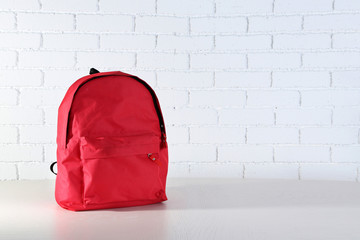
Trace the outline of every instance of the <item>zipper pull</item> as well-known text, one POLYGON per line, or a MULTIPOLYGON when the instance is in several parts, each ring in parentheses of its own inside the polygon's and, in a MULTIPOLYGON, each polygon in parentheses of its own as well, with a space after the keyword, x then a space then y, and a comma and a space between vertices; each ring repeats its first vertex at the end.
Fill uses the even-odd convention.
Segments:
POLYGON ((158 154, 148 153, 147 157, 153 161, 156 161, 157 160, 157 156, 156 155, 158 154))
POLYGON ((161 162, 160 164, 159 158, 159 154, 157 153, 149 153, 148 152, 147 157, 151 160, 156 164, 160 166, 161 162))

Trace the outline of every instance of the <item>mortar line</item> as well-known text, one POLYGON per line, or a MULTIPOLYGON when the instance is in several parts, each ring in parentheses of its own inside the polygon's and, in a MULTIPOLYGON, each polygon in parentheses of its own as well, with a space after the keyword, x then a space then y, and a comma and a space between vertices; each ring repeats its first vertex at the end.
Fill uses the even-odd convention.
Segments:
POLYGON ((100 0, 97 0, 96 5, 96 10, 99 11, 100 11, 100 0))
POLYGON ((242 165, 243 167, 242 176, 243 174, 242 178, 245 179, 245 175, 246 171, 245 173, 246 168, 245 170, 246 167, 244 162, 242 165))
POLYGON ((330 163, 334 162, 333 161, 333 146, 331 145, 330 144, 329 151, 330 163))
POLYGON ((15 20, 14 25, 14 29, 16 29, 17 31, 18 27, 18 16, 17 12, 14 12, 14 16, 15 20))
POLYGON ((73 30, 77 30, 77 15, 76 14, 72 14, 73 16, 73 30))
POLYGON ((302 14, 301 19, 301 31, 305 30, 304 29, 304 26, 305 18, 302 14))
POLYGON ((19 172, 18 165, 16 162, 15 166, 16 180, 19 180, 19 172))
POLYGON ((136 30, 136 16, 134 16, 132 18, 133 28, 132 29, 134 33, 136 30))

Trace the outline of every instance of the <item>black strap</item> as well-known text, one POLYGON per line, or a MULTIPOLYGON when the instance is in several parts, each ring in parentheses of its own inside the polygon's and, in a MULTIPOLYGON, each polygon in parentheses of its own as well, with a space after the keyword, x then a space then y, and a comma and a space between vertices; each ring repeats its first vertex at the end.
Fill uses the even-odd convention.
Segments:
POLYGON ((58 163, 56 162, 54 162, 50 165, 50 169, 53 174, 57 175, 58 174, 54 172, 54 165, 58 163))
POLYGON ((94 68, 93 68, 91 68, 89 74, 95 74, 100 72, 96 69, 94 68))

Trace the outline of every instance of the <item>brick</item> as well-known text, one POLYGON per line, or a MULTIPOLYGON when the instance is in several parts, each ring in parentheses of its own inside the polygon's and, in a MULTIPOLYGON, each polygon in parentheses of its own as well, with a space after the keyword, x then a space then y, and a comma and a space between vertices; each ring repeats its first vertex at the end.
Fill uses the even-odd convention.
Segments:
POLYGON ((132 53, 127 53, 105 52, 78 52, 77 55, 77 66, 89 68, 89 66, 94 66, 106 68, 127 68, 134 67, 135 63, 135 55, 132 53))
POLYGON ((56 49, 77 49, 81 50, 86 49, 96 49, 98 46, 98 36, 96 35, 84 34, 44 34, 43 37, 43 48, 56 49))
POLYGON ((325 15, 305 16, 304 19, 304 30, 323 30, 321 31, 330 30, 341 30, 339 31, 348 30, 359 30, 360 28, 360 14, 336 14, 332 15, 325 15))
POLYGON ((330 100, 332 105, 339 106, 359 106, 360 104, 360 90, 352 90, 348 89, 350 90, 335 90, 330 92, 330 100))
POLYGON ((341 164, 327 163, 312 163, 308 164, 301 164, 300 169, 301 180, 328 180, 349 181, 355 181, 357 176, 357 170, 356 166, 350 165, 341 164))
POLYGON ((9 48, 34 49, 38 49, 40 46, 40 34, 30 33, 0 33, 0 48, 9 48))
POLYGON ((135 30, 136 32, 140 32, 165 33, 187 33, 188 31, 188 23, 187 19, 183 18, 170 17, 158 16, 140 16, 136 17, 136 25, 135 30))
POLYGON ((147 35, 129 35, 110 34, 106 35, 102 35, 100 38, 100 44, 102 49, 144 49, 148 50, 156 48, 155 47, 155 36, 147 35))
POLYGON ((14 162, 35 161, 42 161, 42 148, 41 146, 29 145, 9 144, 11 145, 0 145, 1 154, 0 157, 0 161, 3 162, 14 162))
POLYGON ((55 143, 56 135, 56 127, 55 125, 53 126, 24 126, 20 127, 20 142, 23 143, 55 143))
POLYGON ((205 177, 224 178, 242 178, 243 176, 243 165, 241 164, 223 164, 215 163, 213 164, 190 164, 190 173, 191 177, 205 177))
POLYGON ((139 14, 144 13, 151 14, 155 13, 155 0, 133 0, 130 5, 129 2, 125 0, 101 0, 99 6, 100 4, 100 10, 104 12, 116 12, 129 14, 139 14))
POLYGON ((330 68, 351 67, 360 67, 360 53, 354 52, 329 52, 325 53, 323 52, 321 53, 304 53, 303 58, 303 66, 306 67, 321 67, 330 68))
POLYGON ((162 50, 166 50, 187 51, 194 51, 209 50, 213 48, 213 37, 209 36, 190 36, 192 37, 184 36, 176 36, 160 35, 159 37, 158 35, 157 45, 157 49, 162 50))
POLYGON ((138 53, 137 56, 137 67, 143 68, 160 69, 184 69, 188 68, 188 56, 185 54, 162 53, 138 53))
POLYGON ((302 100, 301 102, 302 106, 358 106, 360 103, 360 90, 354 90, 346 89, 344 90, 326 90, 322 91, 318 90, 319 91, 312 90, 306 91, 302 91, 301 96, 302 94, 302 100))
POLYGON ((245 164, 245 179, 279 179, 298 179, 298 166, 294 164, 278 163, 249 163, 245 164))
POLYGON ((341 71, 337 72, 333 72, 332 75, 332 86, 335 87, 348 87, 352 88, 353 87, 360 87, 360 71, 341 71))
POLYGON ((190 62, 191 68, 196 69, 242 69, 246 68, 246 59, 244 54, 226 54, 210 53, 208 54, 192 54, 190 57, 190 62))
POLYGON ((58 108, 58 106, 54 106, 56 107, 44 107, 43 110, 44 108, 45 124, 47 124, 53 125, 57 124, 58 108))
POLYGON ((333 124, 338 125, 360 125, 360 108, 358 107, 335 107, 333 111, 333 124))
POLYGON ((16 52, 10 51, 0 51, 0 67, 11 67, 16 65, 16 60, 17 56, 16 52))
POLYGON ((271 78, 270 77, 270 73, 266 72, 216 72, 215 75, 215 86, 218 87, 225 87, 234 88, 239 87, 237 88, 243 87, 247 88, 270 87, 271 78))
POLYGON ((42 13, 18 13, 17 18, 17 26, 19 30, 43 31, 60 31, 73 30, 74 26, 74 17, 69 14, 64 14, 42 13))
POLYGON ((252 13, 250 14, 259 13, 271 13, 272 11, 273 0, 221 0, 220 1, 216 1, 216 14, 223 15, 237 15, 240 13, 252 13))
POLYGON ((27 108, 15 107, 7 108, 1 107, 0 110, 0 124, 42 124, 43 120, 42 119, 42 111, 39 109, 27 108))
POLYGON ((333 35, 333 47, 336 48, 349 48, 351 49, 356 48, 360 48, 360 34, 358 33, 339 33, 333 35))
POLYGON ((182 90, 168 90, 162 89, 156 91, 157 96, 162 106, 171 107, 178 107, 186 105, 188 102, 188 91, 182 90))
POLYGON ((252 54, 248 54, 248 62, 249 68, 293 68, 300 67, 301 61, 300 54, 294 53, 250 53, 252 54))
POLYGON ((274 114, 272 109, 225 109, 220 111, 220 116, 219 120, 220 124, 231 124, 252 125, 273 125, 274 123, 274 114))
POLYGON ((331 110, 329 109, 278 109, 276 112, 276 124, 279 125, 330 125, 331 123, 331 110))
POLYGON ((300 129, 301 133, 301 143, 310 144, 354 144, 358 142, 358 129, 353 127, 310 127, 306 128, 300 129))
POLYGON ((38 70, 21 70, 15 69, 17 70, 1 70, 0 75, 0 86, 22 87, 35 86, 40 86, 42 83, 42 75, 40 71, 38 70))
POLYGON ((330 148, 326 146, 275 146, 275 150, 274 155, 275 162, 293 163, 312 162, 329 162, 330 160, 330 148))
POLYGON ((50 0, 41 0, 42 8, 42 10, 51 11, 55 11, 76 12, 81 12, 96 11, 97 9, 97 0, 89 0, 85 1, 79 0, 73 0, 69 2, 64 1, 50 0))
POLYGON ((294 128, 286 127, 277 128, 265 127, 251 127, 247 129, 247 143, 254 144, 289 144, 298 143, 299 141, 299 136, 298 129, 294 128))
POLYGON ((26 52, 20 52, 19 57, 19 66, 22 67, 37 67, 41 68, 46 67, 73 67, 75 63, 75 60, 74 53, 70 52, 58 52, 50 51, 46 52, 32 51, 28 51, 26 52))
POLYGON ((15 28, 15 21, 16 23, 15 15, 12 13, 7 13, 3 12, 1 13, 0 14, 0 29, 3 30, 10 30, 15 28))
POLYGON ((360 163, 360 146, 356 145, 358 146, 333 146, 332 149, 332 160, 333 162, 352 163, 360 163))
POLYGON ((157 76, 158 84, 159 87, 182 88, 202 88, 211 87, 213 84, 213 73, 209 72, 157 72, 157 76))
POLYGON ((249 32, 271 32, 292 31, 297 31, 301 30, 302 20, 300 16, 270 16, 268 17, 249 17, 249 32))
POLYGON ((360 2, 351 0, 336 0, 334 4, 334 9, 338 11, 343 11, 341 10, 350 11, 360 10, 360 2))
POLYGON ((17 178, 17 172, 15 164, 1 163, 0 164, 0 180, 16 180, 17 178))
POLYGON ((251 35, 247 36, 216 36, 216 49, 219 50, 247 50, 266 49, 270 49, 271 47, 271 36, 265 35, 251 35))
POLYGON ((166 126, 167 142, 170 144, 184 143, 188 143, 189 141, 189 132, 187 127, 168 126, 166 126))
POLYGON ((57 161, 56 154, 57 146, 54 144, 45 144, 44 147, 44 158, 45 162, 47 162, 51 163, 57 161))
POLYGON ((188 163, 175 163, 169 162, 168 177, 171 178, 179 177, 183 178, 184 177, 188 177, 190 176, 190 172, 189 171, 190 167, 188 163))
POLYGON ((306 107, 326 106, 330 106, 330 91, 314 90, 309 90, 305 91, 301 91, 301 106, 306 107))
POLYGON ((67 89, 63 88, 64 89, 23 89, 20 94, 20 105, 23 106, 37 107, 38 106, 59 106, 62 100, 65 95, 67 89))
POLYGON ((191 127, 190 130, 190 143, 208 143, 212 144, 216 143, 220 144, 233 143, 245 143, 245 130, 244 128, 234 127, 191 127))
POLYGON ((305 34, 307 35, 301 34, 282 34, 278 35, 273 36, 273 48, 276 49, 322 49, 331 48, 331 38, 329 34, 305 34))
POLYGON ((131 16, 108 15, 84 15, 80 14, 77 15, 76 28, 77 30, 87 32, 128 32, 132 31, 133 27, 133 20, 131 16))
POLYGON ((15 105, 17 104, 18 92, 16 90, 12 89, 0 89, 0 105, 3 106, 8 106, 15 105))
POLYGON ((40 9, 40 6, 38 1, 36 0, 2 0, 1 3, 1 9, 12 10, 12 11, 17 10, 36 10, 40 9))
POLYGON ((300 71, 302 72, 296 71, 293 71, 289 72, 273 72, 273 82, 272 86, 282 88, 282 87, 291 88, 304 88, 308 87, 311 88, 322 87, 326 87, 330 86, 330 75, 328 72, 308 71, 310 72, 300 71))
POLYGON ((186 144, 182 144, 180 145, 175 145, 170 147, 172 148, 169 148, 169 158, 174 162, 215 162, 216 160, 216 146, 210 145, 202 145, 186 144))
POLYGON ((217 114, 215 110, 211 109, 201 109, 191 108, 188 108, 184 109, 171 109, 165 112, 165 119, 166 117, 168 123, 175 124, 216 124, 217 120, 217 114))
POLYGON ((248 90, 247 93, 247 105, 250 106, 257 106, 261 107, 270 106, 299 106, 299 94, 297 91, 273 90, 248 90))
POLYGON ((53 70, 48 69, 44 70, 44 86, 49 87, 65 87, 67 88, 79 78, 88 74, 88 70, 84 71, 85 70, 53 70))
POLYGON ((54 179, 55 175, 49 171, 49 163, 20 163, 18 164, 19 174, 19 179, 24 180, 44 179, 54 179))
POLYGON ((0 126, 0 143, 15 143, 17 142, 18 130, 16 127, 8 126, 0 126))
POLYGON ((200 90, 193 90, 195 91, 190 91, 190 105, 193 106, 211 106, 215 107, 226 106, 244 106, 245 104, 246 99, 246 95, 244 91, 224 90, 220 91, 200 90))
POLYGON ((239 145, 237 146, 222 146, 218 147, 218 157, 220 162, 272 162, 273 160, 273 151, 272 147, 268 146, 250 145, 239 145))
POLYGON ((201 18, 192 18, 190 22, 191 26, 191 32, 194 33, 242 33, 246 32, 247 26, 247 22, 245 18, 243 17, 233 17, 229 18, 223 17, 203 17, 201 18))
POLYGON ((160 14, 184 15, 205 15, 212 14, 214 11, 214 4, 212 1, 208 0, 196 0, 198 1, 186 0, 181 1, 173 0, 158 0, 157 3, 157 13, 160 14))
POLYGON ((333 1, 331 0, 319 0, 315 1, 309 0, 299 0, 295 1, 287 0, 276 0, 274 6, 274 11, 277 13, 297 13, 304 12, 302 13, 314 12, 331 12, 332 10, 332 5, 333 1))

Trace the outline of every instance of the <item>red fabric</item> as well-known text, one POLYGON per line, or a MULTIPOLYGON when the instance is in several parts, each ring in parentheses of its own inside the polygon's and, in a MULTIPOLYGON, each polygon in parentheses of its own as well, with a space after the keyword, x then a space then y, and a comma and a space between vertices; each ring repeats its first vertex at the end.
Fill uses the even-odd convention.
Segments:
POLYGON ((162 134, 159 122, 159 116, 156 110, 156 106, 160 109, 158 99, 153 100, 149 90, 133 76, 120 72, 107 72, 88 75, 75 82, 68 90, 59 108, 58 117, 57 144, 57 152, 58 174, 56 180, 55 198, 59 205, 70 210, 85 210, 133 206, 156 203, 167 200, 165 192, 168 163, 168 151, 165 139, 165 127, 162 134))

